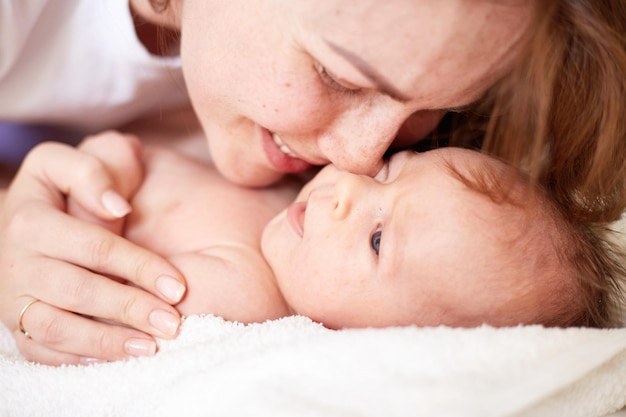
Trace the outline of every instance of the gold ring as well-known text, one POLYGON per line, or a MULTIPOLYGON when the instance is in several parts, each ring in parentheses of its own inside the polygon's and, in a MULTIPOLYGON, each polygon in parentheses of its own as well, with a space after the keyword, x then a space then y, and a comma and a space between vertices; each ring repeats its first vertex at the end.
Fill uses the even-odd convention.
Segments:
POLYGON ((28 308, 40 300, 35 298, 25 305, 20 312, 18 319, 18 327, 19 331, 25 335, 25 337, 30 339, 31 337, 27 330, 24 328, 23 323, 23 317, 28 308))

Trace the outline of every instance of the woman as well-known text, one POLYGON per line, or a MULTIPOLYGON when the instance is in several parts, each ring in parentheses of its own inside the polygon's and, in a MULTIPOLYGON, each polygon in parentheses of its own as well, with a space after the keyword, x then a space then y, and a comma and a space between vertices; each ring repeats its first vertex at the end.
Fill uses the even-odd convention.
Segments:
MULTIPOLYGON (((44 99, 6 104, 1 117, 21 121, 59 122, 88 132, 127 121, 158 105, 181 103, 172 91, 181 91, 176 58, 161 57, 155 66, 150 32, 155 25, 169 30, 161 41, 164 55, 180 54, 185 83, 217 168, 229 180, 248 186, 267 186, 287 174, 330 162, 353 173, 373 175, 380 168, 385 151, 414 144, 434 129, 446 112, 463 112, 464 123, 452 129, 452 139, 462 142, 484 133, 484 148, 529 172, 536 180, 541 180, 573 215, 590 220, 613 220, 625 206, 625 122, 622 114, 626 96, 625 9, 615 1, 461 0, 324 1, 280 0, 250 3, 244 0, 227 2, 200 0, 130 1, 138 38, 123 36, 132 25, 127 1, 106 2, 94 9, 92 2, 73 0, 62 9, 48 8, 45 0, 17 3, 4 0, 2 8, 35 13, 26 35, 13 45, 15 52, 4 66, 0 95, 10 88, 12 101, 27 96, 17 88, 19 74, 40 74, 54 61, 53 77, 70 77, 60 86, 84 81, 87 88, 76 88, 73 95, 49 94, 58 106, 44 99), (43 47, 57 38, 36 29, 41 22, 60 28, 62 46, 70 40, 84 47, 43 47), (101 46, 98 33, 106 40, 119 40, 121 52, 101 46), (40 66, 32 64, 47 50, 56 58, 40 66), (143 59, 147 66, 132 65, 143 59)), ((138 353, 132 348, 153 336, 174 337, 180 319, 173 306, 185 293, 181 274, 159 257, 105 232, 65 216, 63 202, 55 199, 39 184, 15 183, 8 192, 2 212, 0 246, 0 319, 15 332, 18 347, 30 359, 46 363, 74 363, 92 358, 115 359, 138 353), (17 318, 29 321, 28 335, 18 332, 17 318), (130 281, 135 286, 124 286, 104 277, 113 275, 130 281), (128 325, 118 326, 88 319, 86 315, 128 325)), ((110 191, 102 195, 103 216, 122 217, 129 208, 114 190, 119 186, 108 179, 110 191)), ((31 83, 32 94, 53 89, 49 83, 31 83)), ((10 28, 2 21, 3 39, 10 28)))

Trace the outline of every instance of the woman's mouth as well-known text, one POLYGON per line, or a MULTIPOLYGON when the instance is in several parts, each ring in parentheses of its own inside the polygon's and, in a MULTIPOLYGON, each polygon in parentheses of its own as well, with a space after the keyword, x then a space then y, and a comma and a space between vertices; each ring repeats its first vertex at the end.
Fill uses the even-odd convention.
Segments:
POLYGON ((312 165, 298 157, 282 140, 277 134, 266 129, 263 129, 263 148, 268 160, 277 171, 285 173, 297 173, 305 171, 312 167, 312 165))
POLYGON ((272 136, 274 142, 279 148, 282 152, 289 156, 293 158, 297 158, 297 157, 294 152, 289 149, 287 145, 284 144, 278 135, 274 132, 273 131, 272 136))

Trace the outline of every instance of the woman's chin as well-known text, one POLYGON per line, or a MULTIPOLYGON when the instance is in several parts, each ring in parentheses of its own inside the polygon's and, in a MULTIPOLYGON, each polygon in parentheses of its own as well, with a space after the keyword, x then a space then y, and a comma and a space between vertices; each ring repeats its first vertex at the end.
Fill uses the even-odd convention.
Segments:
POLYGON ((276 171, 268 167, 250 164, 244 164, 240 163, 231 164, 227 163, 222 165, 219 164, 219 161, 214 161, 218 170, 225 178, 231 182, 241 186, 259 188, 269 186, 276 183, 282 178, 284 177, 284 174, 276 171))
POLYGON ((234 183, 242 186, 256 188, 260 188, 270 186, 278 182, 283 178, 284 174, 273 171, 265 175, 241 176, 235 173, 233 177, 224 176, 229 180, 234 183))

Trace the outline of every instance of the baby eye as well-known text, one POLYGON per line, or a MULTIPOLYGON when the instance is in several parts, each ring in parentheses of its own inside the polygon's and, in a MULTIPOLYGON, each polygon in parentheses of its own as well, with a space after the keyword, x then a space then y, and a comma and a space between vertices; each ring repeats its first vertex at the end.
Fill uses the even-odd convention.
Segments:
POLYGON ((342 93, 346 93, 353 94, 361 90, 360 89, 350 88, 342 84, 338 81, 330 74, 327 72, 326 68, 319 63, 315 62, 315 68, 323 82, 332 89, 342 93))
POLYGON ((379 255, 380 245, 382 233, 382 227, 378 227, 374 233, 372 235, 370 239, 371 246, 373 250, 377 256, 379 255))

